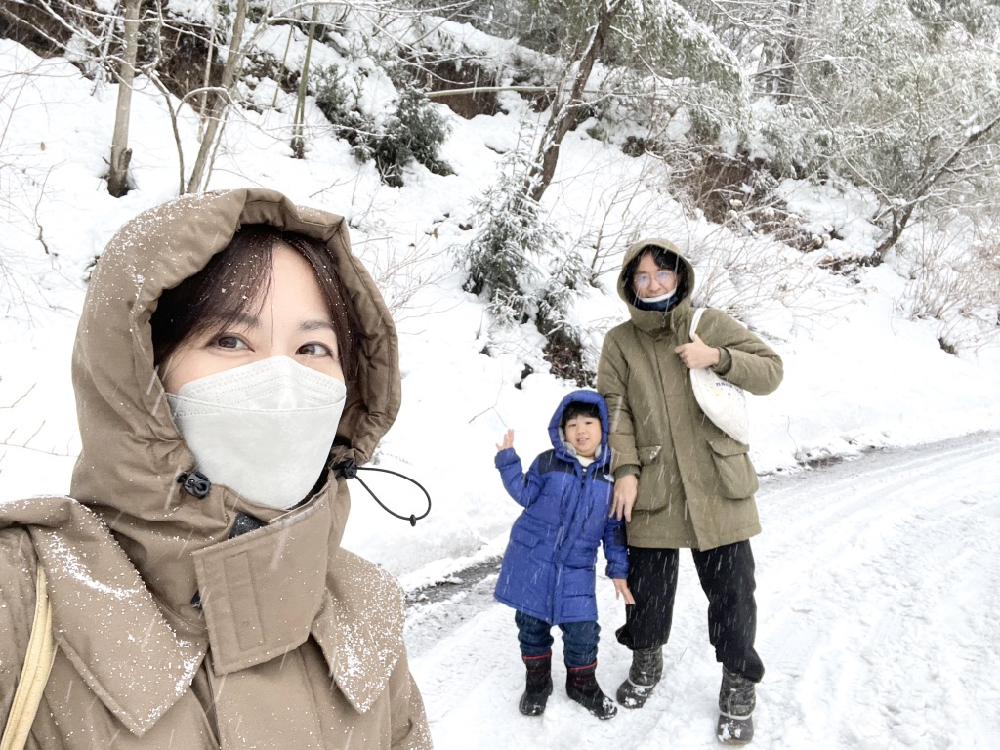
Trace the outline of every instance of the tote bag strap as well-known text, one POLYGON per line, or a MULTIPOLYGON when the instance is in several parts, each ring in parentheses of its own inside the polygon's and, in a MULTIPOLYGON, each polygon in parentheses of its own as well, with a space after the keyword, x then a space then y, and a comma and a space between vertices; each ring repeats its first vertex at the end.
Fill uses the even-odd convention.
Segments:
POLYGON ((0 750, 22 750, 26 744, 30 728, 36 715, 55 658, 55 641, 52 628, 52 607, 48 597, 46 577, 43 566, 38 563, 36 578, 36 605, 27 650, 18 686, 0 744, 0 750))
POLYGON ((703 313, 705 312, 706 308, 696 308, 693 316, 691 322, 689 335, 691 340, 694 341, 694 335, 703 313))

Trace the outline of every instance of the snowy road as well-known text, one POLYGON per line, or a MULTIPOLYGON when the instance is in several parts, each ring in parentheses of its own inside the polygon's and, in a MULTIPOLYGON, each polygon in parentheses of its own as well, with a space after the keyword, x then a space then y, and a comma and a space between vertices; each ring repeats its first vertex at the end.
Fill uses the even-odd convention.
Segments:
MULTIPOLYGON (((753 540, 758 572, 758 648, 769 670, 759 689, 754 747, 779 749, 844 748, 921 748, 971 750, 997 747, 1000 723, 1000 563, 1000 434, 991 434, 892 452, 874 453, 822 469, 765 479, 757 497, 765 533, 753 540)), ((590 748, 713 748, 719 669, 707 640, 704 600, 689 555, 684 555, 672 639, 665 651, 665 677, 645 708, 601 723, 564 697, 559 636, 554 657, 556 689, 543 718, 522 718, 516 706, 523 683, 512 610, 488 600, 495 573, 450 603, 413 608, 407 630, 415 674, 423 692, 437 748, 542 748, 546 750, 590 748)), ((613 631, 624 619, 609 580, 598 577, 602 632, 598 678, 609 694, 626 674, 631 654, 614 640, 613 631)))

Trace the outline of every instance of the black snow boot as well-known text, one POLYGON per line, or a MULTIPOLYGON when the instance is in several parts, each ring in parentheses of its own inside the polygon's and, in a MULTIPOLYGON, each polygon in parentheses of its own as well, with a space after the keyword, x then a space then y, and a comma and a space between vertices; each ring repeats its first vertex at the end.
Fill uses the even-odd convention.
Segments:
POLYGON ((553 683, 551 677, 551 652, 545 655, 537 657, 529 657, 521 656, 526 668, 526 677, 525 690, 520 699, 520 712, 526 716, 538 716, 544 712, 549 695, 553 692, 553 683))
POLYGON ((750 743, 753 737, 754 731, 752 716, 756 704, 755 683, 741 675, 733 673, 723 667, 723 676, 719 699, 720 714, 718 724, 718 740, 724 744, 731 745, 741 745, 750 743))
POLYGON ((617 688, 616 697, 619 703, 627 708, 642 708, 654 687, 661 678, 663 667, 662 646, 649 649, 638 649, 633 651, 632 663, 627 679, 617 688))
POLYGON ((587 666, 567 668, 566 691, 569 697, 584 707, 599 719, 606 720, 616 716, 617 710, 613 701, 604 694, 596 680, 596 661, 587 666))

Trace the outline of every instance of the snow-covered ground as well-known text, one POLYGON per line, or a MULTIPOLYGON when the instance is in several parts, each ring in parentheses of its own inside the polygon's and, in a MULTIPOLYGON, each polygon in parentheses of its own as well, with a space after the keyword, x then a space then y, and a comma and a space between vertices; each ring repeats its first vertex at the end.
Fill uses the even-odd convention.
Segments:
MULTIPOLYGON (((995 551, 1000 525, 1000 432, 908 449, 873 453, 819 470, 764 479, 758 498, 765 533, 752 541, 758 574, 758 648, 768 671, 758 691, 754 747, 777 750, 854 748, 865 749, 984 750, 995 747, 1000 705, 996 650, 1000 637, 1000 558, 995 551)), ((706 602, 689 556, 683 555, 672 637, 665 650, 664 678, 644 708, 601 722, 570 701, 561 690, 565 669, 554 666, 556 689, 542 718, 521 717, 516 706, 524 681, 511 609, 484 599, 496 574, 483 580, 474 607, 461 600, 477 592, 461 592, 457 600, 414 607, 408 620, 415 675, 423 691, 440 749, 601 748, 717 748, 714 736, 720 671, 707 637, 706 602), (457 609, 469 613, 462 623, 454 620, 457 609)), ((610 694, 627 674, 631 653, 614 640, 625 614, 607 579, 598 585, 602 630, 597 679, 610 694)), ((561 643, 557 635, 553 661, 559 663, 561 643)))
MULTIPOLYGON (((829 456, 857 457, 867 448, 898 449, 1000 428, 1000 352, 988 348, 949 356, 938 346, 938 323, 903 315, 906 281, 888 265, 858 272, 858 283, 817 270, 823 252, 784 258, 760 283, 773 285, 778 275, 809 280, 794 301, 769 297, 747 315, 785 360, 785 381, 773 396, 752 400, 752 459, 766 478, 759 498, 765 533, 754 544, 760 570, 761 648, 770 669, 761 693, 758 744, 778 748, 988 747, 999 718, 995 683, 997 627, 998 448, 996 438, 977 438, 942 449, 903 451, 867 472, 868 457, 813 474, 794 475, 801 461, 829 456)), ((383 186, 371 164, 357 165, 346 144, 327 137, 318 111, 311 110, 307 159, 293 159, 287 144, 291 108, 231 120, 210 187, 266 186, 350 219, 355 249, 383 288, 399 324, 403 409, 376 455, 380 465, 412 476, 429 488, 435 509, 414 528, 387 515, 358 487, 344 545, 385 566, 411 591, 501 553, 518 507, 507 497, 492 466, 495 444, 507 428, 515 428, 520 455, 530 457, 547 447, 546 422, 562 396, 574 386, 548 374, 533 330, 493 331, 480 300, 464 291, 449 248, 467 240, 472 199, 496 179, 497 151, 516 147, 542 119, 510 94, 505 113, 466 121, 446 112, 453 129, 442 154, 457 174, 443 178, 414 168, 400 190, 383 186)), ((138 80, 130 132, 135 189, 116 201, 102 183, 114 114, 115 86, 96 87, 62 60, 42 61, 9 40, 0 39, 0 476, 0 500, 66 490, 78 443, 68 361, 87 267, 122 221, 178 192, 178 156, 162 98, 148 82, 138 80)), ((511 611, 491 606, 433 644, 415 619, 410 628, 421 643, 416 662, 436 740, 441 747, 605 747, 698 747, 711 745, 718 675, 704 636, 701 597, 689 568, 683 571, 668 678, 648 708, 599 725, 556 694, 543 721, 525 722, 515 710, 520 674, 511 611)), ((611 252, 599 263, 604 290, 592 289, 575 310, 598 352, 602 332, 626 315, 612 284, 625 244, 638 235, 671 237, 694 257, 701 279, 710 278, 711 246, 733 241, 726 232, 686 218, 664 192, 657 165, 590 138, 580 129, 567 137, 545 210, 572 240, 603 236, 611 252)), ((601 581, 604 636, 599 676, 610 690, 625 672, 628 656, 610 637, 623 616, 606 581, 601 581)), ((826 217, 841 227, 863 225, 861 201, 827 192, 800 202, 818 227, 826 217)), ((409 485, 377 476, 369 482, 400 514, 423 512, 422 496, 409 485)), ((186 107, 178 122, 189 168, 196 150, 196 122, 186 107)), ((871 242, 864 226, 838 242, 871 242)))

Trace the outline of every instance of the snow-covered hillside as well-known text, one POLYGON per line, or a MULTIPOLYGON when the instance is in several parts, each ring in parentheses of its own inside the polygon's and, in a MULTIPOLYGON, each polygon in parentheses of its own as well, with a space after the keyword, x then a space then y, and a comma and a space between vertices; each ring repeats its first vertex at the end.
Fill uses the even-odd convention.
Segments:
MULTIPOLYGON (((506 428, 515 428, 520 452, 530 456, 546 447, 545 423, 561 396, 575 385, 546 374, 539 335, 530 325, 509 331, 492 328, 481 301, 464 291, 450 248, 469 239, 470 202, 495 180, 499 151, 516 147, 542 119, 510 93, 505 114, 464 120, 445 111, 453 128, 442 153, 457 174, 441 178, 419 167, 407 174, 405 188, 385 188, 371 164, 358 165, 345 143, 316 135, 306 160, 293 159, 287 144, 263 134, 253 112, 229 125, 211 187, 266 186, 349 218, 356 250, 382 285, 398 320, 403 374, 403 407, 377 456, 382 465, 409 473, 431 489, 435 512, 415 529, 392 519, 363 497, 356 500, 346 543, 402 575, 437 570, 440 560, 471 555, 500 543, 516 509, 507 501, 491 466, 495 442, 506 428), (521 381, 526 364, 534 371, 521 381)), ((97 89, 64 60, 42 60, 10 40, 0 40, 4 233, 0 239, 2 311, 0 322, 0 497, 65 491, 77 441, 67 359, 88 266, 117 227, 129 217, 177 194, 177 155, 161 95, 141 79, 137 85, 131 128, 135 189, 119 200, 109 197, 102 182, 116 96, 113 85, 97 89)), ((935 321, 910 321, 897 313, 906 282, 887 265, 862 273, 860 285, 815 269, 823 253, 777 264, 773 275, 807 279, 788 307, 765 299, 748 317, 786 360, 785 381, 773 396, 752 400, 752 454, 759 472, 787 471, 803 460, 959 435, 1000 426, 1000 353, 989 350, 957 357, 941 351, 935 321)), ((551 218, 569 237, 582 238, 602 230, 617 253, 635 236, 666 236, 704 263, 695 265, 701 279, 710 276, 715 248, 734 241, 726 231, 685 217, 644 162, 587 136, 582 128, 566 138, 556 184, 544 201, 551 218)), ((591 289, 574 311, 591 330, 592 357, 599 351, 601 332, 626 315, 613 289, 621 255, 602 259, 601 289, 591 289)), ((820 222, 824 210, 842 226, 859 225, 856 203, 802 188, 802 208, 820 222)), ((401 512, 421 512, 421 498, 407 484, 378 484, 401 512)), ((187 152, 194 152, 196 128, 190 113, 180 123, 187 152)), ((847 238, 868 239, 862 229, 847 238)))
MULTIPOLYGON (((505 494, 492 464, 495 445, 508 427, 516 430, 519 453, 529 457, 547 447, 546 423, 561 397, 576 386, 548 374, 539 334, 530 325, 506 331, 493 328, 481 300, 465 291, 450 248, 468 240, 472 200, 496 180, 501 153, 529 141, 546 115, 532 112, 515 94, 503 94, 504 112, 465 121, 441 107, 452 128, 442 153, 456 174, 438 177, 420 166, 407 171, 404 188, 385 187, 372 164, 358 165, 347 144, 324 135, 322 116, 311 107, 307 158, 293 159, 286 139, 291 107, 264 115, 248 111, 229 122, 210 187, 264 186, 350 219, 355 249, 384 289, 399 326, 404 401, 397 422, 376 453, 379 465, 414 477, 430 490, 435 508, 416 528, 388 516, 357 486, 344 545, 389 568, 410 590, 501 552, 518 508, 505 494)), ((121 199, 110 198, 103 181, 114 115, 115 85, 97 87, 63 59, 42 60, 9 39, 0 39, 0 498, 65 492, 78 444, 68 359, 89 266, 118 226, 136 213, 178 194, 178 155, 162 95, 144 79, 137 79, 130 136, 134 189, 121 199)), ((901 311, 906 282, 889 264, 857 272, 858 282, 818 269, 826 249, 807 255, 763 240, 745 245, 753 258, 746 278, 766 291, 794 282, 794 296, 765 291, 744 317, 785 359, 785 381, 773 396, 752 399, 752 460, 765 475, 795 472, 802 462, 1000 429, 1000 352, 986 348, 955 356, 941 351, 936 321, 908 319, 901 311)), ((564 142, 556 180, 542 203, 551 221, 580 245, 600 233, 611 250, 599 263, 601 288, 590 289, 573 310, 579 324, 590 328, 591 357, 599 352, 602 332, 626 315, 613 287, 623 248, 638 236, 668 237, 692 255, 700 277, 711 280, 722 250, 736 241, 728 231, 685 215, 650 157, 631 158, 579 128, 564 142)), ((762 725, 780 726, 790 712, 798 717, 769 747, 888 747, 899 738, 927 736, 918 716, 937 707, 907 702, 906 682, 944 680, 943 691, 959 690, 955 670, 990 677, 955 651, 935 665, 936 653, 914 656, 925 644, 894 643, 896 626, 912 612, 897 598, 883 634, 848 664, 852 675, 827 675, 801 703, 791 704, 800 663, 784 674, 776 658, 772 702, 761 709, 762 725), (830 708, 820 690, 847 689, 834 708, 845 722, 857 707, 857 727, 825 743, 808 734, 830 708), (861 697, 868 683, 899 698, 868 710, 861 697), (884 728, 885 711, 901 715, 900 730, 884 728), (880 670, 885 648, 891 671, 880 670)), ((871 504, 879 513, 853 513, 835 524, 835 539, 822 539, 829 527, 808 520, 798 498, 769 489, 774 501, 762 512, 765 531, 796 522, 816 544, 802 546, 808 564, 831 543, 844 563, 803 584, 811 568, 793 552, 762 542, 762 599, 785 622, 814 619, 805 628, 763 631, 769 649, 780 651, 783 639, 837 626, 833 605, 849 625, 841 639, 883 617, 881 597, 855 598, 879 585, 905 586, 919 571, 893 568, 878 572, 854 564, 851 549, 865 547, 874 523, 912 500, 906 495, 856 495, 853 504, 871 504), (767 577, 780 566, 782 579, 767 577)), ((441 684, 450 673, 446 656, 423 655, 417 666, 427 681, 431 721, 443 730, 442 747, 458 746, 481 710, 501 730, 516 691, 516 654, 491 645, 482 669, 503 680, 505 688, 480 700, 477 690, 459 704, 441 684)), ((635 747, 693 747, 676 738, 710 733, 714 664, 698 668, 660 694, 654 706, 665 711, 662 725, 649 713, 599 727, 606 744, 614 742, 616 727, 630 727, 635 747), (666 708, 705 681, 679 714, 666 708)), ((787 185, 786 199, 806 220, 852 228, 839 242, 863 255, 870 240, 856 194, 787 185)), ((930 540, 940 556, 916 558, 923 566, 976 565, 948 535, 965 535, 971 521, 964 516, 930 540)), ((422 513, 422 495, 397 479, 365 478, 401 514, 422 513)), ((550 718, 557 723, 551 747, 578 746, 587 719, 557 705, 550 718)), ((950 736, 942 718, 928 747, 983 747, 971 732, 950 736)), ((195 116, 184 107, 178 125, 187 159, 197 150, 195 116)), ((601 661, 606 688, 625 672, 624 654, 601 661)), ((947 587, 937 584, 914 603, 913 616, 921 618, 947 587)), ((512 619, 503 611, 490 615, 489 624, 514 644, 512 619)), ((948 490, 943 480, 918 501, 931 517, 942 511, 934 497, 948 490)), ((963 638, 996 640, 996 628, 979 623, 961 631, 963 638)), ((621 616, 616 606, 604 597, 605 645, 621 616)), ((849 473, 825 490, 830 500, 856 490, 849 473)), ((975 496, 996 527, 996 492, 975 496)), ((458 671, 472 686, 486 680, 464 663, 458 671)), ((962 725, 974 713, 961 705, 947 721, 962 725)), ((933 630, 936 647, 946 641, 943 630, 933 630)), ((989 555, 988 543, 977 540, 978 554, 989 555)))

